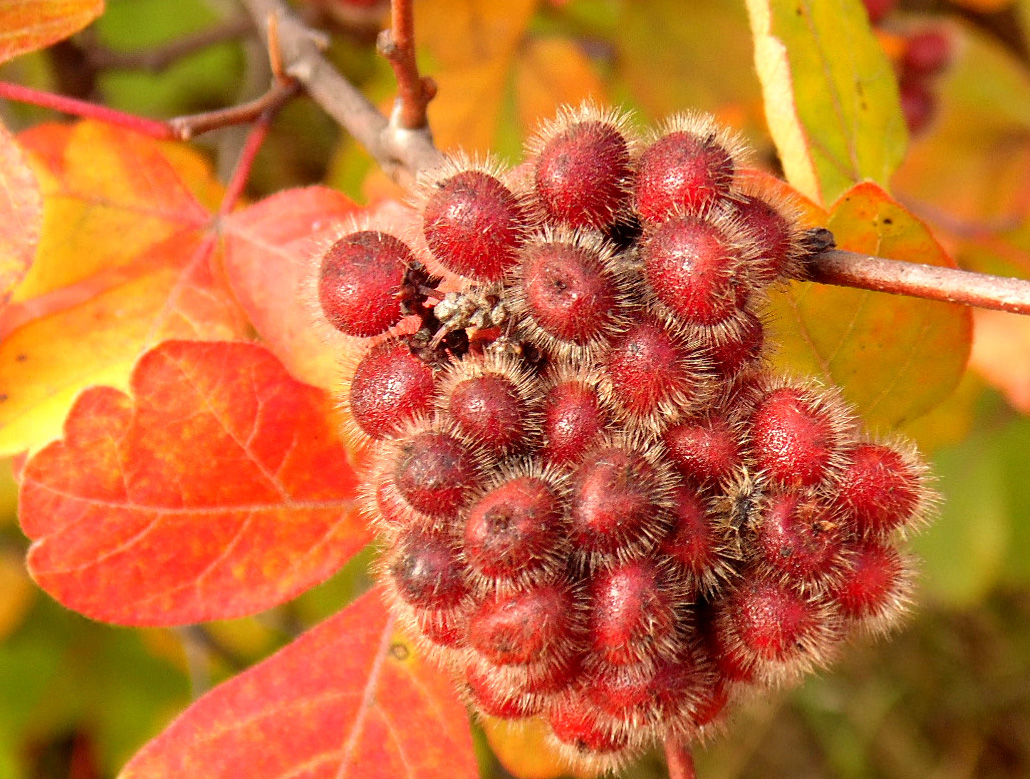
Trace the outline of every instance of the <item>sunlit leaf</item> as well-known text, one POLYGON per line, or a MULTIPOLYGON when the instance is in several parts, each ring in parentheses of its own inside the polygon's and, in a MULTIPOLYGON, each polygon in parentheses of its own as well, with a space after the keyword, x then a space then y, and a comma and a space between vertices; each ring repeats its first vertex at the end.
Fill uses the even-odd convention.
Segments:
POLYGON ((133 372, 130 397, 106 386, 87 390, 78 398, 66 422, 64 438, 47 446, 28 462, 22 476, 20 518, 24 532, 35 541, 29 553, 29 569, 39 584, 65 605, 93 618, 128 624, 176 624, 238 616, 266 609, 327 578, 370 539, 363 521, 357 516, 354 472, 346 452, 326 420, 330 402, 323 392, 292 380, 271 353, 257 345, 171 341, 147 353, 133 372))
POLYGON ((804 194, 820 203, 832 203, 853 184, 869 178, 885 186, 904 155, 907 136, 892 66, 871 29, 861 0, 792 0, 785 2, 770 0, 747 0, 754 40, 756 65, 762 85, 767 120, 788 180, 804 194))
MULTIPOLYGON (((814 375, 825 382, 840 385, 846 397, 874 428, 897 427, 927 412, 954 390, 966 365, 970 347, 971 321, 968 309, 961 306, 821 284, 801 283, 773 296, 772 319, 780 364, 801 375, 814 375)), ((872 183, 856 186, 833 207, 827 224, 842 249, 913 262, 940 265, 954 265, 923 224, 872 183)))
POLYGON ((332 779, 336 777, 431 779, 474 779, 478 777, 465 710, 456 700, 450 678, 415 656, 407 639, 395 632, 394 623, 380 600, 380 592, 372 591, 336 616, 312 629, 277 654, 202 697, 126 766, 119 779, 169 779, 192 775, 215 779, 245 776, 249 779, 332 779))
POLYGON ((1025 413, 1030 415, 1030 318, 1002 312, 981 310, 974 315, 976 327, 971 360, 971 365, 994 385, 1003 391, 1011 405, 1025 413))
POLYGON ((607 104, 605 88, 588 57, 575 42, 557 37, 527 41, 516 61, 515 81, 519 120, 524 136, 532 133, 541 121, 552 118, 562 104, 577 105, 589 98, 602 105, 607 104))
POLYGON ((34 256, 41 229, 43 202, 35 176, 28 166, 24 154, 6 128, 0 125, 0 312, 4 308, 14 288, 26 274, 34 256))
POLYGON ((104 6, 103 0, 3 0, 0 4, 0 64, 23 53, 44 48, 82 29, 102 13, 104 6))

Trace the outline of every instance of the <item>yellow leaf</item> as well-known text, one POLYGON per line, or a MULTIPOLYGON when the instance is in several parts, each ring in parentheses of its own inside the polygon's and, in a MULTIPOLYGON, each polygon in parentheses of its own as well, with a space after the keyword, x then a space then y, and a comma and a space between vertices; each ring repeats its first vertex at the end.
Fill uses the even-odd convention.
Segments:
POLYGON ((33 601, 36 589, 28 575, 20 555, 5 551, 0 554, 0 642, 18 627, 33 601))
POLYGON ((854 184, 868 178, 885 186, 904 155, 907 138, 892 66, 873 33, 860 0, 791 0, 747 0, 755 47, 755 61, 763 90, 767 121, 789 181, 809 198, 821 203, 832 202, 854 184))

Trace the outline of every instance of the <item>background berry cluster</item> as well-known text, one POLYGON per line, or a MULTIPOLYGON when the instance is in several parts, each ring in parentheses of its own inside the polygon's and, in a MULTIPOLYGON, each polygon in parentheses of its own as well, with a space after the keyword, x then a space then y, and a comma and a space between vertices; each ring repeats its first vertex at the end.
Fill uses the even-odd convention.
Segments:
POLYGON ((797 272, 805 254, 805 236, 790 205, 766 194, 746 172, 742 143, 707 116, 680 114, 641 138, 622 115, 589 106, 564 111, 528 144, 526 163, 511 171, 458 157, 425 178, 415 199, 420 221, 401 232, 370 224, 343 235, 324 255, 318 278, 318 295, 326 317, 342 332, 365 340, 342 395, 358 435, 373 445, 365 501, 387 544, 381 571, 396 608, 429 653, 454 670, 470 706, 482 715, 509 719, 542 716, 571 764, 610 768, 666 736, 697 739, 719 723, 731 700, 768 686, 791 682, 831 659, 837 646, 854 629, 884 630, 899 615, 910 587, 910 564, 896 547, 897 538, 926 515, 930 500, 922 464, 908 443, 871 441, 835 391, 775 375, 768 366, 762 291, 797 272))

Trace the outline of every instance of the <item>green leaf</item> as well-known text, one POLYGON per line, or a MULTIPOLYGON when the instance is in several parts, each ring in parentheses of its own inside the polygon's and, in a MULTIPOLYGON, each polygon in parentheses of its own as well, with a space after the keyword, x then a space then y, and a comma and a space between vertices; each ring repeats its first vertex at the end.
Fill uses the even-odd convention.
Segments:
POLYGON ((885 186, 904 156, 907 136, 892 65, 871 29, 861 0, 747 0, 755 49, 755 61, 763 91, 767 121, 789 181, 811 199, 824 204, 834 201, 853 184, 869 178, 885 186))
MULTIPOLYGON (((971 319, 968 309, 955 305, 822 284, 800 283, 772 296, 772 339, 782 344, 776 358, 781 367, 801 375, 815 375, 828 384, 837 384, 873 428, 895 428, 926 413, 954 391, 965 369, 971 343, 971 319)), ((953 266, 952 262, 922 223, 873 183, 853 187, 832 209, 828 223, 842 249, 913 262, 953 266)))

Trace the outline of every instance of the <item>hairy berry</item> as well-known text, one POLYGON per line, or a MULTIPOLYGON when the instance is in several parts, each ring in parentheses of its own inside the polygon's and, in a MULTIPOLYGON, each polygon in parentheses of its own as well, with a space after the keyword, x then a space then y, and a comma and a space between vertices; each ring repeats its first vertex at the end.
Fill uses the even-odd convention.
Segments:
POLYGON ((491 673, 481 664, 469 663, 465 669, 465 692, 475 709, 483 714, 503 719, 519 719, 536 715, 542 711, 544 698, 537 695, 515 692, 496 675, 491 673))
POLYGON ((846 618, 855 621, 861 622, 874 630, 882 630, 890 626, 904 610, 908 602, 911 588, 910 577, 911 573, 900 553, 893 546, 873 541, 863 541, 852 549, 840 581, 833 593, 833 598, 846 618))
POLYGON ((544 460, 556 465, 570 464, 578 460, 593 444, 608 426, 609 421, 596 390, 596 376, 592 381, 589 373, 582 379, 571 370, 563 374, 559 374, 544 395, 543 404, 543 447, 540 453, 544 460))
POLYGON ((838 574, 842 564, 843 536, 839 520, 823 503, 813 496, 790 493, 774 493, 766 498, 756 523, 752 549, 759 563, 771 573, 799 583, 824 582, 838 574))
POLYGON ((682 476, 699 485, 729 478, 742 465, 742 454, 738 433, 723 414, 700 419, 683 421, 667 428, 662 439, 668 451, 670 461, 682 476))
POLYGON ((374 439, 381 439, 395 434, 407 423, 431 410, 435 396, 435 380, 432 368, 412 353, 404 340, 390 340, 373 347, 357 365, 347 393, 347 403, 353 419, 363 433, 374 439))
POLYGON ((661 552, 677 564, 696 590, 713 594, 731 576, 733 557, 725 526, 719 524, 709 511, 703 496, 691 488, 679 486, 672 493, 671 513, 673 517, 673 530, 662 543, 661 552))
POLYGON ((560 744, 571 748, 574 756, 589 758, 597 756, 615 755, 625 749, 629 742, 625 729, 616 729, 607 717, 582 694, 575 691, 571 691, 557 698, 551 707, 548 718, 553 734, 560 744))
POLYGON ((568 654, 574 637, 577 619, 574 596, 568 589, 559 585, 537 585, 521 591, 487 597, 472 614, 469 623, 469 644, 487 660, 498 665, 523 664, 552 660, 568 654))
POLYGON ((360 337, 369 337, 381 334, 399 322, 402 315, 400 295, 406 271, 415 261, 409 246, 393 236, 373 229, 347 234, 335 242, 323 256, 317 285, 320 304, 326 317, 332 325, 345 334, 360 337))
POLYGON ((910 458, 895 449, 885 445, 873 443, 860 443, 851 450, 841 471, 835 489, 838 501, 859 532, 884 536, 908 523, 918 514, 926 492, 922 485, 921 474, 910 458))
POLYGON ((450 517, 456 514, 480 479, 473 454, 465 443, 455 435, 441 430, 430 429, 415 433, 399 441, 396 446, 393 478, 399 492, 415 510, 434 517, 450 517))
POLYGON ((389 563, 387 570, 400 598, 409 605, 430 609, 438 609, 456 606, 468 593, 466 570, 460 559, 455 543, 445 534, 410 531, 400 541, 395 554, 389 563))

